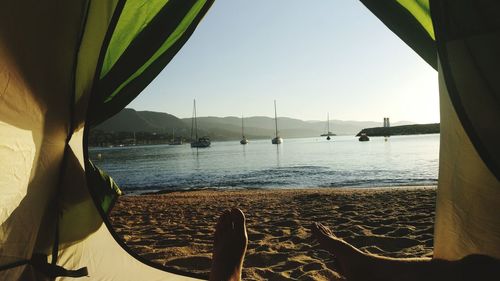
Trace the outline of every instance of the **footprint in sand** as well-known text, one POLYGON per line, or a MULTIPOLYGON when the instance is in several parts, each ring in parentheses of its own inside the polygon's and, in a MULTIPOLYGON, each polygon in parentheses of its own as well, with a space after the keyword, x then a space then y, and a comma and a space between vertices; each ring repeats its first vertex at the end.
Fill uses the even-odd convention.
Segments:
POLYGON ((260 253, 248 254, 244 262, 245 267, 267 267, 271 264, 275 264, 277 260, 286 260, 287 256, 286 254, 278 253, 263 252, 259 252, 260 253))
POLYGON ((165 261, 165 265, 172 266, 187 268, 193 268, 193 267, 199 270, 210 270, 211 266, 211 260, 209 257, 205 256, 192 256, 188 257, 185 257, 173 259, 166 262, 165 261))

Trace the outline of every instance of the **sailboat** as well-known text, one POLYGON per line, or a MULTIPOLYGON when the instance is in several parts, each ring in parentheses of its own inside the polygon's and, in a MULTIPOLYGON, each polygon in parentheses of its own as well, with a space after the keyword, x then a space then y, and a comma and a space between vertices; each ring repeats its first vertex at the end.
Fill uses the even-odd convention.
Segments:
POLYGON ((272 140, 272 144, 280 144, 284 141, 283 140, 278 134, 277 114, 276 105, 276 100, 274 100, 275 116, 275 136, 272 140))
POLYGON ((331 136, 330 138, 331 135, 329 123, 329 113, 327 113, 327 138, 325 139, 330 140, 331 140, 331 136))
POLYGON ((335 134, 330 131, 329 118, 329 113, 327 113, 327 133, 323 134, 320 135, 323 136, 327 136, 326 140, 331 140, 331 137, 329 136, 333 136, 337 135, 335 134))
POLYGON ((242 139, 240 140, 240 144, 245 145, 246 143, 247 145, 249 141, 248 140, 245 136, 244 131, 244 125, 243 114, 242 117, 242 139))
POLYGON ((198 137, 197 117, 196 112, 196 102, 194 99, 193 106, 193 116, 192 120, 191 137, 191 147, 202 148, 208 147, 212 144, 211 143, 210 139, 207 137, 198 137), (194 137, 193 139, 193 135, 194 133, 194 137))

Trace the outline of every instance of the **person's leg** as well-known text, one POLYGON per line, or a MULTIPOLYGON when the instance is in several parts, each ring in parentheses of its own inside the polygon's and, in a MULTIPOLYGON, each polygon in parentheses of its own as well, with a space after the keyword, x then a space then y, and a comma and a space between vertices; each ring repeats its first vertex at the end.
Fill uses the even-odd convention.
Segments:
POLYGON ((378 256, 362 252, 346 242, 335 236, 331 230, 319 223, 315 223, 312 227, 313 237, 319 242, 321 247, 331 253, 336 257, 341 273, 350 281, 372 281, 385 280, 383 281, 400 280, 411 281, 424 280, 428 281, 465 280, 471 281, 476 280, 498 280, 500 273, 500 261, 496 259, 483 255, 471 255, 455 261, 449 261, 438 259, 410 258, 411 259, 397 259, 378 256))
POLYGON ((226 210, 220 217, 217 223, 215 233, 211 272, 210 273, 210 281, 237 281, 241 280, 241 276, 243 261, 247 246, 248 239, 246 230, 245 217, 242 211, 238 209, 234 209, 230 210, 226 210))
POLYGON ((346 242, 336 237, 330 229, 320 223, 314 223, 311 230, 314 238, 318 241, 322 249, 326 250, 334 255, 341 274, 345 276, 349 280, 355 281, 358 280, 362 280, 369 281, 370 273, 373 262, 370 256, 362 252, 346 242))

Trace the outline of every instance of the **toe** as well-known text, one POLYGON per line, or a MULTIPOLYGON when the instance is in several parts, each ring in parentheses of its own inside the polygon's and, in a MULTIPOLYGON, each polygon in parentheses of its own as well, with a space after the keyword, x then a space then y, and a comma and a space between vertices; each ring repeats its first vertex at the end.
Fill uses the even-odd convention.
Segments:
POLYGON ((317 225, 319 230, 323 233, 321 234, 328 235, 330 231, 329 230, 328 228, 321 223, 318 223, 317 225))
POLYGON ((229 231, 232 227, 231 211, 229 210, 225 210, 221 216, 220 219, 220 230, 223 231, 229 231))
POLYGON ((321 223, 317 223, 318 228, 321 232, 324 235, 330 237, 335 237, 335 236, 331 230, 327 227, 321 223))
POLYGON ((235 231, 237 232, 244 233, 245 229, 245 218, 244 214, 241 210, 237 208, 233 208, 231 211, 231 218, 233 222, 234 228, 235 231))
POLYGON ((221 214, 218 218, 217 220, 216 227, 215 226, 216 231, 220 231, 222 229, 223 219, 223 214, 221 214))

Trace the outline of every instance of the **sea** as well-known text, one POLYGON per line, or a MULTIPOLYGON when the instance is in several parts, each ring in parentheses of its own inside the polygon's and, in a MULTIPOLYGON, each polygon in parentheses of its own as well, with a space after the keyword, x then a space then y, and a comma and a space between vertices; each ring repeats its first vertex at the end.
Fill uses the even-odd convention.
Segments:
POLYGON ((324 137, 285 139, 281 145, 272 145, 270 140, 250 140, 250 144, 242 145, 237 141, 213 141, 209 148, 191 148, 189 144, 179 145, 161 145, 94 148, 89 149, 90 159, 113 178, 125 193, 134 194, 160 191, 204 189, 208 188, 223 189, 313 188, 318 187, 337 188, 436 185, 438 176, 439 144, 439 133, 429 135, 393 136, 387 139, 380 137, 373 137, 367 142, 361 142, 353 136, 335 136, 329 141, 324 137))

